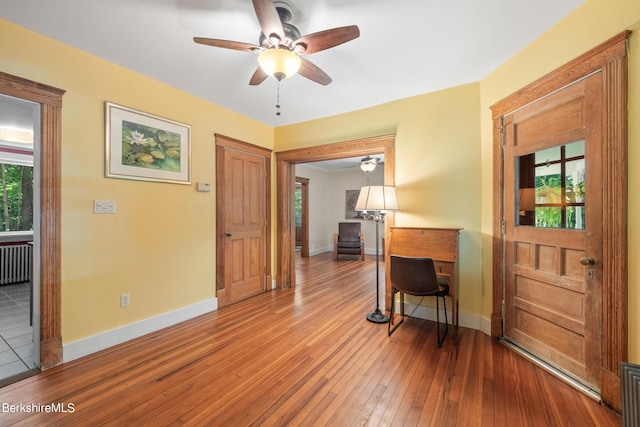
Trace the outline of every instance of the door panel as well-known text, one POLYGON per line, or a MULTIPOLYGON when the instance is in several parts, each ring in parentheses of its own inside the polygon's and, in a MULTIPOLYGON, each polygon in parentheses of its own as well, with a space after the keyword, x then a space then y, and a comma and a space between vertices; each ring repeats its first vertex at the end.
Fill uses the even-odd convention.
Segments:
POLYGON ((505 201, 505 302, 504 337, 510 341, 596 390, 600 389, 600 369, 602 349, 601 321, 602 279, 602 219, 601 114, 599 97, 602 76, 598 73, 527 106, 505 117, 504 175, 505 201), (594 264, 585 265, 591 257, 594 264))
POLYGON ((224 149, 225 173, 224 224, 225 235, 224 246, 224 303, 232 302, 265 291, 265 199, 265 158, 231 149, 224 149))

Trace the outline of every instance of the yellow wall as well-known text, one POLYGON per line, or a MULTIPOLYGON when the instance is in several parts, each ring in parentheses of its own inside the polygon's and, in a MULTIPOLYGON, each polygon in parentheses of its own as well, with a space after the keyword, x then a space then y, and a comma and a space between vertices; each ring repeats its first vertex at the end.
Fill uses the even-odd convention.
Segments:
POLYGON ((62 157, 62 322, 63 342, 67 343, 121 326, 197 303, 215 297, 215 192, 205 193, 195 192, 195 182, 202 181, 215 185, 215 132, 269 148, 273 148, 273 128, 264 125, 138 74, 4 21, 0 19, 0 70, 12 74, 66 90, 63 100, 62 157), (166 184, 104 178, 104 104, 105 100, 188 124, 192 127, 192 185, 166 184), (96 215, 92 213, 94 199, 116 200, 116 215, 96 215), (119 294, 130 293, 131 305, 123 310, 119 306, 119 294))
MULTIPOLYGON (((460 300, 461 322, 465 322, 464 313, 479 315, 481 311, 482 290, 481 285, 481 248, 480 225, 481 191, 479 177, 481 172, 479 158, 480 154, 479 84, 471 84, 409 98, 354 112, 288 126, 278 127, 275 132, 276 151, 361 138, 375 135, 396 133, 396 185, 401 212, 396 213, 396 226, 464 227, 460 237, 460 259, 461 279, 460 300)), ((467 324, 478 328, 479 324, 467 324)))
MULTIPOLYGON (((104 178, 104 104, 107 100, 193 125, 193 181, 215 182, 213 133, 220 133, 279 151, 396 132, 396 183, 402 211, 396 215, 396 225, 462 227, 460 313, 488 319, 491 312, 492 142, 490 105, 626 29, 640 30, 640 2, 636 0, 588 0, 576 11, 478 83, 447 89, 345 114, 273 129, 114 65, 0 20, 0 70, 65 89, 63 116, 63 339, 65 343, 210 298, 214 295, 215 250, 214 227, 215 201, 212 193, 197 193, 192 186, 149 183, 104 178), (92 199, 116 199, 117 215, 92 215, 92 199), (131 293, 131 308, 119 309, 117 296, 125 291, 131 293)), ((629 291, 630 361, 640 362, 639 316, 636 309, 640 304, 640 219, 640 189, 632 184, 639 182, 640 90, 640 43, 636 34, 630 43, 629 62, 630 101, 629 106, 629 291)))
MULTIPOLYGON (((547 32, 480 82, 482 126, 482 248, 485 255, 483 262, 483 282, 488 288, 491 282, 492 196, 492 128, 490 106, 496 102, 625 30, 640 31, 640 0, 587 0, 584 4, 547 32)), ((640 149, 639 145, 640 129, 640 50, 639 35, 634 33, 631 39, 629 54, 629 205, 629 353, 631 362, 640 362, 640 341, 638 331, 640 327, 640 317, 637 308, 640 304, 640 238, 639 232, 640 220, 640 189, 633 183, 639 183, 640 149)), ((491 295, 485 294, 482 303, 482 316, 491 316, 491 295)))

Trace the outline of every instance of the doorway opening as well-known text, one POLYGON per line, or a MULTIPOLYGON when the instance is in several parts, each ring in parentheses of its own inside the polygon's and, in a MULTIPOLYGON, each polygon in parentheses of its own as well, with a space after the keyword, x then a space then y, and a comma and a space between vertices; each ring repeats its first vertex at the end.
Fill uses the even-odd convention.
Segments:
POLYGON ((36 103, 26 100, 0 94, 0 308, 0 382, 11 377, 20 376, 38 367, 40 362, 36 357, 36 339, 39 335, 38 325, 33 326, 33 318, 38 316, 39 304, 33 305, 34 295, 39 295, 38 281, 33 279, 33 247, 39 247, 37 226, 34 230, 34 218, 40 217, 38 198, 39 191, 38 182, 35 178, 37 174, 37 162, 34 162, 34 154, 39 144, 40 105, 36 103))
POLYGON ((300 177, 296 177, 295 190, 294 214, 295 218, 295 250, 300 253, 301 257, 305 258, 309 257, 309 185, 310 179, 300 177))
POLYGON ((62 97, 66 91, 1 72, 0 73, 0 94, 36 104, 39 112, 39 120, 35 122, 34 141, 36 141, 34 156, 34 212, 40 212, 34 219, 33 229, 36 234, 34 238, 33 257, 31 278, 33 282, 33 344, 34 364, 43 370, 62 364, 61 307, 61 183, 62 97), (46 259, 46 263, 40 261, 46 259))
MULTIPOLYGON (((373 153, 383 153, 385 158, 384 179, 384 185, 395 185, 395 135, 391 134, 338 143, 291 150, 276 153, 277 171, 277 210, 280 214, 277 221, 277 232, 278 236, 276 272, 277 287, 281 289, 287 289, 295 287, 295 188, 296 176, 295 165, 298 164, 326 160, 332 160, 358 156, 365 157, 373 153)), ((385 224, 385 230, 394 225, 394 217, 391 213, 387 218, 385 224)), ((390 305, 390 293, 387 289, 386 306, 390 305)))

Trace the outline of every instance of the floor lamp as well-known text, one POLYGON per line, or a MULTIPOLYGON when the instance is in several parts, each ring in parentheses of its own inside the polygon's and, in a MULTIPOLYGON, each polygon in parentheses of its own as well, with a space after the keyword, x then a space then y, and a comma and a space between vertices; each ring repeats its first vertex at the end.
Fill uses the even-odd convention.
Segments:
POLYGON ((391 186, 366 186, 361 188, 355 209, 357 211, 362 211, 363 218, 367 220, 374 220, 376 225, 376 310, 366 315, 367 320, 376 323, 386 323, 390 319, 380 310, 379 299, 379 224, 384 223, 385 215, 385 211, 395 211, 399 210, 395 187, 391 186))

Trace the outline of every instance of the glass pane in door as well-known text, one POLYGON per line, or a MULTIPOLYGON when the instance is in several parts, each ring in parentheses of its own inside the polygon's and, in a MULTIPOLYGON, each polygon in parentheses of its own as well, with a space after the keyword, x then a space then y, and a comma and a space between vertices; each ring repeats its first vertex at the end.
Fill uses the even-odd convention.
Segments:
POLYGON ((567 144, 548 148, 516 158, 517 182, 516 202, 518 205, 515 223, 519 225, 525 225, 545 228, 585 229, 585 184, 586 176, 584 139, 567 144))

